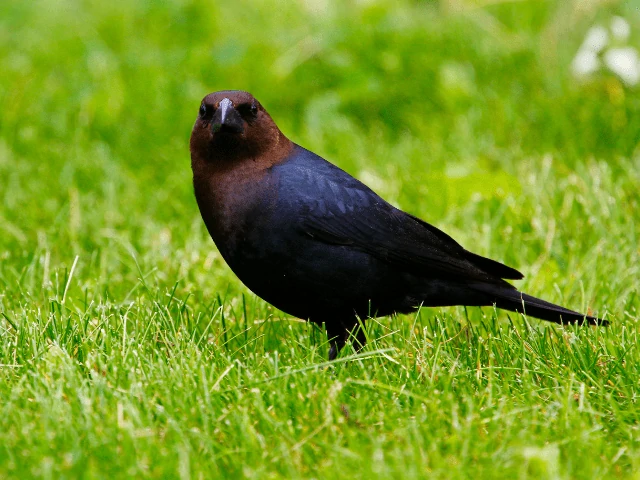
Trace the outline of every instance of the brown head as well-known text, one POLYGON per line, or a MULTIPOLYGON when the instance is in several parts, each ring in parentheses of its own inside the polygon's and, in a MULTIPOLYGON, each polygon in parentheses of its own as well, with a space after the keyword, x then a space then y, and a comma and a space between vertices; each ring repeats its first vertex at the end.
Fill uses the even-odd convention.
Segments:
POLYGON ((202 100, 190 140, 191 160, 195 195, 204 221, 214 240, 225 253, 234 243, 236 237, 241 236, 248 217, 256 204, 263 204, 271 198, 270 167, 285 160, 293 148, 293 143, 282 134, 275 123, 259 102, 249 93, 242 91, 220 91, 208 95, 202 100))
POLYGON ((206 164, 207 169, 225 170, 245 160, 266 157, 277 157, 290 148, 290 142, 280 131, 275 123, 263 107, 250 93, 242 91, 220 91, 209 94, 202 100, 197 118, 191 134, 190 145, 192 164, 195 170, 198 164, 206 164))

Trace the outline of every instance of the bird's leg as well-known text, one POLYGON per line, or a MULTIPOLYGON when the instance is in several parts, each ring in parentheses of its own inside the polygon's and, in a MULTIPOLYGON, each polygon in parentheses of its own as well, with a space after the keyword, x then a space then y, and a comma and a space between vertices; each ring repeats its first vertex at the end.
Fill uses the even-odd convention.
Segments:
POLYGON ((334 325, 336 324, 328 325, 330 324, 325 324, 327 332, 327 336, 331 345, 329 353, 329 360, 331 361, 336 359, 339 352, 343 347, 347 338, 348 334, 345 328, 340 324, 334 325))
POLYGON ((346 339, 351 338, 352 343, 354 347, 355 351, 359 353, 366 344, 366 338, 364 330, 364 322, 358 321, 352 327, 347 330, 347 334, 346 339))
POLYGON ((339 352, 344 346, 348 339, 352 339, 352 343, 357 353, 363 348, 366 343, 366 337, 364 331, 364 324, 357 322, 350 326, 346 326, 341 323, 337 325, 326 325, 327 333, 331 346, 329 354, 329 360, 335 360, 339 352))

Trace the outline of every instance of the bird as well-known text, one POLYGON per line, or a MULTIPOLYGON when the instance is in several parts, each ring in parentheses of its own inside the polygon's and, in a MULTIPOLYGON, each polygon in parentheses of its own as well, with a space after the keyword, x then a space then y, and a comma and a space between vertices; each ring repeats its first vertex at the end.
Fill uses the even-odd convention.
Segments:
POLYGON ((210 93, 202 99, 190 139, 190 148, 194 193, 204 224, 223 258, 234 273, 252 292, 285 313, 325 326, 330 346, 329 359, 333 361, 350 338, 357 349, 363 348, 366 338, 359 324, 369 318, 414 312, 420 307, 469 306, 491 306, 560 324, 608 325, 606 320, 577 312, 518 291, 508 280, 523 279, 521 272, 499 262, 468 251, 447 234, 419 218, 394 207, 362 182, 320 156, 294 143, 285 136, 259 101, 246 91, 227 90, 210 93))

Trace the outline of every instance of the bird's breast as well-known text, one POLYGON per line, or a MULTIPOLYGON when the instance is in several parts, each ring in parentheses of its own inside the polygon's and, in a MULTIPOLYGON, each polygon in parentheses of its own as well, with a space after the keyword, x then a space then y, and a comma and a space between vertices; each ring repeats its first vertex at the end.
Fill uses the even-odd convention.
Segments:
POLYGON ((266 172, 256 172, 230 171, 223 174, 213 174, 205 176, 194 176, 194 189, 197 202, 203 219, 209 233, 227 262, 232 266, 237 256, 242 255, 241 246, 246 243, 248 238, 255 236, 255 230, 260 228, 268 219, 270 213, 273 209, 277 199, 277 191, 274 185, 274 179, 266 172))

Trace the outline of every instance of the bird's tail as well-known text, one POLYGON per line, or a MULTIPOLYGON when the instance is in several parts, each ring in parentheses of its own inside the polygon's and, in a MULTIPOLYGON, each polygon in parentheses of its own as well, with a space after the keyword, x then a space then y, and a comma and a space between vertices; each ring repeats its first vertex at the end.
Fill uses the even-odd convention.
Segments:
POLYGON ((570 324, 568 323, 606 326, 610 323, 606 320, 576 312, 521 292, 513 288, 491 285, 479 285, 478 289, 491 296, 494 304, 499 308, 525 314, 525 315, 560 324, 570 324))

